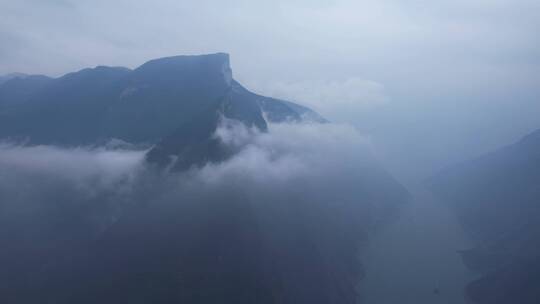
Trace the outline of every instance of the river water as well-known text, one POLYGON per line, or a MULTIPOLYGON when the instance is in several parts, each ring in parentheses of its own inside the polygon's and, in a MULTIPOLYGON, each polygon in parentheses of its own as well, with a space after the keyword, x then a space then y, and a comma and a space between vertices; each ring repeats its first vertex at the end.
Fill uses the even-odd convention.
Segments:
POLYGON ((408 187, 414 198, 412 202, 403 209, 400 219, 377 232, 373 237, 369 248, 362 257, 366 268, 366 276, 361 284, 362 303, 375 304, 460 304, 468 303, 463 292, 465 285, 473 279, 474 275, 464 266, 457 250, 470 248, 470 242, 464 234, 454 215, 448 207, 438 201, 421 185, 413 185, 408 187))

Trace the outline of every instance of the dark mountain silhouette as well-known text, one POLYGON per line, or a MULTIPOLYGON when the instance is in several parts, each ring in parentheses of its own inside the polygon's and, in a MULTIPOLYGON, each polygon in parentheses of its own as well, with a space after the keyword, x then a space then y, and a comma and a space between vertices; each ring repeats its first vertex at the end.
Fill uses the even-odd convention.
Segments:
POLYGON ((135 144, 156 144, 147 157, 149 161, 165 166, 173 159, 177 159, 175 168, 184 168, 210 160, 221 160, 226 154, 212 137, 221 116, 241 121, 248 127, 254 127, 263 132, 267 130, 264 114, 269 122, 311 120, 317 122, 325 121, 320 115, 305 107, 289 102, 261 96, 250 92, 233 79, 228 54, 219 53, 199 56, 178 56, 152 60, 133 70, 127 68, 98 66, 92 69, 86 69, 54 79, 43 76, 29 76, 13 77, 0 85, 0 139, 21 140, 30 144, 51 144, 68 146, 91 145, 104 142, 112 138, 135 144), (184 155, 178 161, 179 152, 184 155))
POLYGON ((482 273, 483 277, 469 285, 468 293, 478 303, 484 304, 501 303, 537 303, 540 295, 540 129, 512 145, 446 170, 430 180, 432 189, 454 207, 465 229, 478 244, 475 248, 462 252, 464 261, 469 267, 482 273))
POLYGON ((0 85, 0 138, 23 139, 32 144, 55 144, 72 146, 92 144, 113 138, 132 143, 156 143, 172 135, 185 124, 190 124, 199 117, 213 114, 221 109, 226 115, 263 130, 267 127, 261 113, 266 112, 270 121, 296 120, 306 117, 322 120, 318 115, 308 109, 292 103, 264 97, 251 93, 233 80, 228 55, 220 53, 200 56, 179 56, 152 60, 133 70, 125 68, 100 66, 92 69, 86 69, 54 79, 38 76, 15 77, 0 85))

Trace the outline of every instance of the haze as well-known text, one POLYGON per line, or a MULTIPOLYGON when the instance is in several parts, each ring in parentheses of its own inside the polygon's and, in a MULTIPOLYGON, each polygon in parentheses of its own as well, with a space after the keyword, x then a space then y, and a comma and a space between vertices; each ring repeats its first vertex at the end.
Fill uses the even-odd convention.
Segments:
POLYGON ((188 303, 371 304, 420 303, 537 304, 540 271, 540 156, 540 1, 528 0, 414 1, 376 0, 177 1, 173 0, 0 0, 0 248, 0 302, 103 303, 188 303), (23 75, 2 77, 11 73, 42 74, 55 78, 23 75))
POLYGON ((256 92, 292 99, 312 107, 334 121, 353 123, 374 137, 388 162, 402 170, 412 171, 422 163, 422 176, 429 174, 432 170, 487 151, 514 140, 540 126, 536 119, 540 113, 540 39, 536 30, 540 27, 540 3, 531 0, 463 1, 306 1, 166 1, 35 1, 31 0, 0 2, 0 75, 12 72, 39 73, 56 76, 71 71, 100 64, 135 67, 149 59, 171 55, 230 52, 235 77, 256 92))

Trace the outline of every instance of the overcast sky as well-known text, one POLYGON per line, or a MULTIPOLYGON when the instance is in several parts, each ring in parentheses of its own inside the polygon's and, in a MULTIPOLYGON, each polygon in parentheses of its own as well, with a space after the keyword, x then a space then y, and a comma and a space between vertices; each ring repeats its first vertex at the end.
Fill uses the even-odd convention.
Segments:
POLYGON ((39 73, 56 76, 75 70, 98 65, 118 65, 135 67, 150 59, 171 55, 230 52, 234 76, 252 90, 269 95, 292 99, 311 106, 332 120, 352 123, 381 141, 382 149, 395 154, 409 142, 419 147, 417 151, 409 151, 409 157, 432 161, 439 165, 456 161, 502 145, 540 126, 540 2, 536 0, 443 0, 439 1, 355 0, 220 1, 142 0, 0 0, 0 74, 12 72, 39 73))

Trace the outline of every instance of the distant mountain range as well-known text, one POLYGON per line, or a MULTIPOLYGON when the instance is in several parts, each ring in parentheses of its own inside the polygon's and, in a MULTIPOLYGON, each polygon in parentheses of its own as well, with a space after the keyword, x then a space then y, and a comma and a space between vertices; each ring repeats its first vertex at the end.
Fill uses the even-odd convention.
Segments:
POLYGON ((538 303, 540 296, 540 129, 526 136, 518 142, 499 150, 450 168, 438 174, 429 181, 434 192, 454 207, 465 229, 477 244, 475 248, 462 252, 464 262, 471 268, 483 274, 482 278, 470 284, 468 288, 468 294, 476 303, 485 304, 513 303, 528 304, 538 303))
POLYGON ((228 54, 220 53, 200 56, 178 56, 152 60, 133 70, 127 68, 100 66, 71 73, 55 79, 39 75, 11 74, 0 79, 0 138, 32 144, 49 144, 67 146, 91 145, 104 142, 113 138, 135 144, 155 145, 147 157, 154 162, 164 164, 169 162, 177 153, 185 152, 186 145, 199 147, 191 155, 175 166, 182 168, 205 159, 212 159, 203 153, 204 146, 215 145, 210 138, 216 128, 220 116, 232 118, 263 132, 267 130, 267 122, 275 122, 309 120, 324 123, 324 118, 308 108, 290 102, 258 95, 249 91, 233 79, 228 54))

